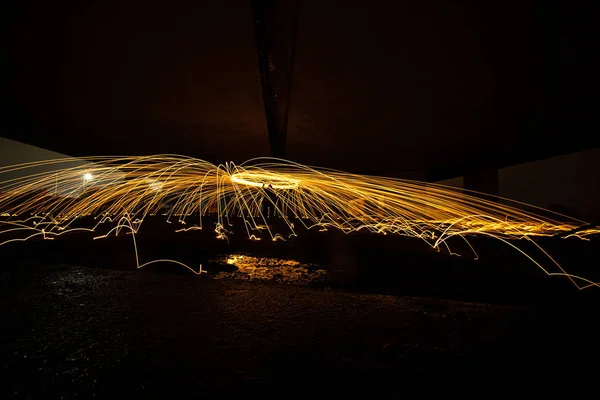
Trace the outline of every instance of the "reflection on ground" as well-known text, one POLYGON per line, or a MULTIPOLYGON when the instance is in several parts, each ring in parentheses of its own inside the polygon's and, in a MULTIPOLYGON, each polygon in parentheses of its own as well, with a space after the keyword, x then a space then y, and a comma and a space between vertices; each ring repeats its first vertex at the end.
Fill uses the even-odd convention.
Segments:
POLYGON ((218 272, 214 277, 218 279, 231 278, 245 280, 274 281, 283 283, 306 284, 325 281, 327 276, 327 271, 320 266, 315 264, 305 264, 294 260, 269 257, 258 257, 240 254, 227 254, 229 255, 220 256, 211 261, 218 264, 224 264, 235 267, 235 270, 223 271, 218 272))

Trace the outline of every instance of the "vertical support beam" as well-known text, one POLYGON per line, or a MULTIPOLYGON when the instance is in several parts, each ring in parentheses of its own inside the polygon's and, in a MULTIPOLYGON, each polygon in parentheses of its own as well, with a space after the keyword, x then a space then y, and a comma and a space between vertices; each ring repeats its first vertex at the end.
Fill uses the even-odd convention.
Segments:
POLYGON ((487 199, 497 201, 499 183, 498 178, 498 169, 475 169, 471 170, 465 171, 464 178, 464 189, 471 190, 486 194, 490 196, 485 196, 487 199))
POLYGON ((290 97, 293 62, 295 50, 298 15, 298 0, 252 0, 259 70, 262 90, 262 98, 265 111, 266 121, 269 138, 271 155, 275 157, 285 158, 288 114, 290 97))

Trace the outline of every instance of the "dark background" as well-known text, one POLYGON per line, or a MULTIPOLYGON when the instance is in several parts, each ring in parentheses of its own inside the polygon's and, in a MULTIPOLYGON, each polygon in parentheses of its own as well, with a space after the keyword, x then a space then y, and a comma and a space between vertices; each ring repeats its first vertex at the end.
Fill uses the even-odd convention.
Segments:
MULTIPOLYGON (((577 3, 554 1, 458 1, 428 0, 419 2, 389 1, 301 1, 289 113, 287 158, 303 163, 376 174, 442 179, 462 175, 466 169, 500 167, 595 147, 599 144, 592 114, 595 88, 593 13, 577 3)), ((246 0, 215 2, 171 1, 161 3, 106 0, 102 1, 13 1, 4 6, 7 45, 5 98, 2 136, 71 155, 178 153, 218 162, 270 155, 261 98, 251 2, 246 0)))

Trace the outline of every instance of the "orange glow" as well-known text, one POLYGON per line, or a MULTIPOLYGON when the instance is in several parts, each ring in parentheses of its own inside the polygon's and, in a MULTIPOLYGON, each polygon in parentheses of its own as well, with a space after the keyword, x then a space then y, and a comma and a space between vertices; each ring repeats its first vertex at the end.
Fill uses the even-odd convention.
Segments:
POLYGON ((284 175, 268 173, 261 173, 257 172, 253 173, 243 173, 233 173, 230 178, 233 183, 254 187, 287 190, 297 189, 299 185, 299 180, 291 179, 284 175))
MULTIPOLYGON (((39 236, 49 239, 80 228, 72 228, 73 221, 83 216, 93 215, 98 223, 88 230, 95 231, 100 224, 109 224, 113 227, 107 235, 119 235, 123 229, 134 237, 148 215, 164 215, 168 224, 174 218, 186 227, 176 231, 202 230, 204 215, 213 213, 217 216, 217 224, 214 230, 217 238, 228 240, 231 217, 243 217, 247 237, 252 240, 285 240, 296 235, 295 223, 321 231, 337 229, 347 233, 362 230, 384 235, 400 235, 418 238, 436 249, 450 250, 449 241, 454 237, 468 243, 476 259, 477 255, 467 238, 478 235, 495 238, 521 253, 547 274, 565 276, 580 288, 600 285, 585 278, 569 274, 532 240, 537 237, 548 236, 574 237, 585 240, 591 235, 600 233, 600 229, 587 227, 585 222, 540 209, 535 212, 525 210, 533 207, 504 199, 500 202, 486 200, 458 189, 416 181, 353 174, 306 166, 284 160, 269 158, 253 159, 238 166, 232 163, 217 165, 198 159, 174 155, 157 155, 136 157, 92 157, 84 159, 66 159, 42 161, 0 168, 0 182, 4 181, 0 199, 0 233, 26 236, 9 239, 0 245, 39 236), (538 254, 524 253, 517 239, 524 240, 538 247, 538 254), (267 222, 268 218, 281 218, 284 231, 274 232, 267 222), (86 161, 84 165, 61 169, 61 162, 86 161), (27 174, 28 169, 46 166, 52 171, 27 174), (81 197, 82 176, 85 182, 93 180, 81 197), (7 174, 17 172, 23 174, 20 178, 3 179, 7 174)), ((160 260, 184 265, 174 260, 160 260)))

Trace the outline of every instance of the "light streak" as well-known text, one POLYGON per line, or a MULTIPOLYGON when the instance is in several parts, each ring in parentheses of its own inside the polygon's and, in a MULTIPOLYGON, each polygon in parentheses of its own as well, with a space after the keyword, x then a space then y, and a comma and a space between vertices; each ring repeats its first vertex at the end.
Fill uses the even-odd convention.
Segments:
POLYGON ((242 173, 233 173, 230 178, 232 182, 243 185, 262 188, 288 190, 297 189, 299 185, 299 181, 287 178, 284 176, 261 172, 246 173, 242 172, 242 173))
MULTIPOLYGON (((302 165, 281 159, 259 158, 237 165, 230 163, 215 165, 203 160, 176 155, 157 155, 136 157, 96 157, 39 161, 0 168, 0 235, 23 236, 6 239, 0 245, 40 236, 47 239, 78 230, 97 231, 101 225, 111 224, 112 229, 94 239, 119 234, 124 229, 133 236, 137 268, 157 262, 140 263, 134 237, 147 216, 164 215, 167 223, 177 222, 190 227, 175 230, 181 232, 203 229, 203 218, 212 213, 218 219, 214 230, 217 238, 227 240, 231 234, 231 217, 243 218, 247 237, 252 240, 260 240, 265 237, 273 241, 284 240, 297 236, 297 226, 322 231, 337 229, 347 233, 361 231, 384 235, 398 235, 418 238, 437 250, 444 249, 453 254, 448 242, 453 238, 466 242, 474 258, 479 258, 468 238, 475 236, 493 237, 522 254, 548 275, 568 277, 579 289, 600 284, 566 272, 556 261, 535 242, 534 238, 555 236, 588 240, 590 236, 600 233, 600 229, 578 220, 510 200, 490 201, 473 192, 423 182, 354 174, 302 165), (85 216, 94 216, 96 225, 89 229, 74 227, 74 221, 85 216), (520 240, 533 244, 539 254, 526 253, 520 245, 520 240), (274 218, 281 220, 277 233, 268 222, 274 218), (28 169, 46 167, 50 172, 27 173, 28 169), (62 167, 76 161, 76 166, 62 167), (4 178, 17 174, 21 177, 4 178), (93 185, 84 184, 93 180, 93 185)), ((161 260, 183 265, 192 271, 197 271, 175 260, 161 260)))

